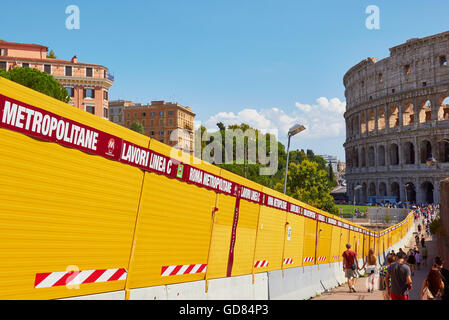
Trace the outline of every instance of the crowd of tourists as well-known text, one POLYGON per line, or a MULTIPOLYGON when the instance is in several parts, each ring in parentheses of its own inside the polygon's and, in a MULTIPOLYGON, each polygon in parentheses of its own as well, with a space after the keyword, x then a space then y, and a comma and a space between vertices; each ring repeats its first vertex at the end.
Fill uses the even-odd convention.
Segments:
MULTIPOLYGON (((428 250, 426 245, 426 241, 430 236, 430 224, 437 214, 438 206, 432 205, 427 206, 415 207, 414 214, 418 232, 415 232, 415 242, 416 246, 405 252, 400 247, 397 253, 392 250, 387 254, 386 260, 386 264, 378 269, 378 262, 373 249, 370 249, 368 255, 364 260, 363 266, 359 267, 356 252, 352 250, 350 244, 345 245, 347 249, 343 254, 343 269, 348 282, 349 292, 356 292, 355 283, 358 276, 358 272, 365 269, 365 274, 368 275, 367 282, 368 292, 373 292, 376 284, 375 279, 378 274, 378 287, 384 292, 384 299, 389 300, 409 300, 410 292, 414 284, 412 279, 415 271, 428 266, 428 250)), ((420 299, 425 300, 449 300, 449 270, 444 267, 444 261, 438 256, 431 261, 432 266, 421 285, 420 292, 420 299)))

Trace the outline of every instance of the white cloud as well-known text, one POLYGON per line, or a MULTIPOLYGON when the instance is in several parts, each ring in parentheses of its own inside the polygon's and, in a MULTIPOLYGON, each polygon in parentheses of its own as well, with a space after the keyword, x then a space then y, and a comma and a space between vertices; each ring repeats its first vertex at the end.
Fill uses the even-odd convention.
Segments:
POLYGON ((316 103, 312 105, 296 102, 296 108, 290 112, 286 112, 280 108, 274 107, 270 109, 263 109, 259 110, 253 109, 243 109, 237 113, 231 112, 221 112, 207 119, 203 124, 209 129, 215 131, 217 122, 222 122, 226 125, 246 123, 253 127, 262 131, 279 132, 280 138, 284 138, 287 134, 288 130, 296 123, 301 123, 307 128, 301 135, 305 138, 310 138, 315 139, 345 137, 345 123, 343 115, 346 108, 346 102, 342 102, 337 98, 328 99, 325 97, 321 97, 316 100, 316 103))

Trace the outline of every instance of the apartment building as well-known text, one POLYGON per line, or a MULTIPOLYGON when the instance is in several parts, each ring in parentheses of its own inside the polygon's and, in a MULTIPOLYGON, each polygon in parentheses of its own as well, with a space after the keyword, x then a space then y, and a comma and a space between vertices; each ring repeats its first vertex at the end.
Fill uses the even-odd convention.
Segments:
MULTIPOLYGON (((171 146, 177 146, 181 149, 189 152, 193 154, 194 148, 194 120, 195 114, 189 106, 183 106, 176 103, 161 101, 153 101, 149 104, 145 105, 141 104, 135 104, 130 101, 120 100, 111 101, 111 105, 119 112, 120 108, 123 108, 124 119, 124 127, 131 128, 132 123, 137 122, 141 123, 144 129, 144 134, 152 138, 171 146)), ((109 120, 120 124, 119 117, 115 118, 115 109, 114 114, 109 120)))
POLYGON ((114 84, 114 77, 109 74, 109 69, 101 65, 78 62, 76 55, 70 61, 66 60, 47 58, 48 47, 36 44, 29 44, 0 41, 0 67, 8 71, 15 67, 34 68, 52 75, 58 81, 68 90, 71 99, 69 103, 75 107, 107 119, 109 118, 109 88, 114 84))

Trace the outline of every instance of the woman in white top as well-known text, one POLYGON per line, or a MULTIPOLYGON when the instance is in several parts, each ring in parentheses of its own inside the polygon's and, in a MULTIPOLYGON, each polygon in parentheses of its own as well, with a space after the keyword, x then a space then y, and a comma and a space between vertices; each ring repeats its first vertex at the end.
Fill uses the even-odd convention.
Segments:
POLYGON ((366 274, 368 274, 368 292, 373 292, 374 290, 375 275, 377 274, 377 258, 374 254, 374 250, 369 248, 369 252, 363 265, 360 269, 360 270, 366 267, 366 274))

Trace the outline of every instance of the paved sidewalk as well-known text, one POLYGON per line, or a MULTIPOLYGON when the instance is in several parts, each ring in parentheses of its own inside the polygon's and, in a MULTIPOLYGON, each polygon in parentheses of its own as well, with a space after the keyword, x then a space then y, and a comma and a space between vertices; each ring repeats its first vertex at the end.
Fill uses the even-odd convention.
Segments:
MULTIPOLYGON (((384 291, 375 289, 374 292, 368 292, 367 281, 367 277, 361 277, 357 279, 355 287, 356 293, 350 293, 348 287, 347 283, 328 292, 323 293, 319 296, 312 298, 312 300, 384 300, 384 291)), ((437 255, 436 241, 431 238, 426 238, 426 245, 428 249, 427 267, 422 265, 420 270, 415 270, 414 274, 412 277, 412 289, 410 293, 410 300, 419 300, 422 283, 426 277, 428 272, 432 266, 434 257, 437 255)), ((416 248, 414 234, 409 240, 403 251, 407 253, 410 248, 416 248)), ((375 285, 378 283, 378 278, 376 278, 375 285)), ((419 245, 419 250, 422 248, 419 245)))

